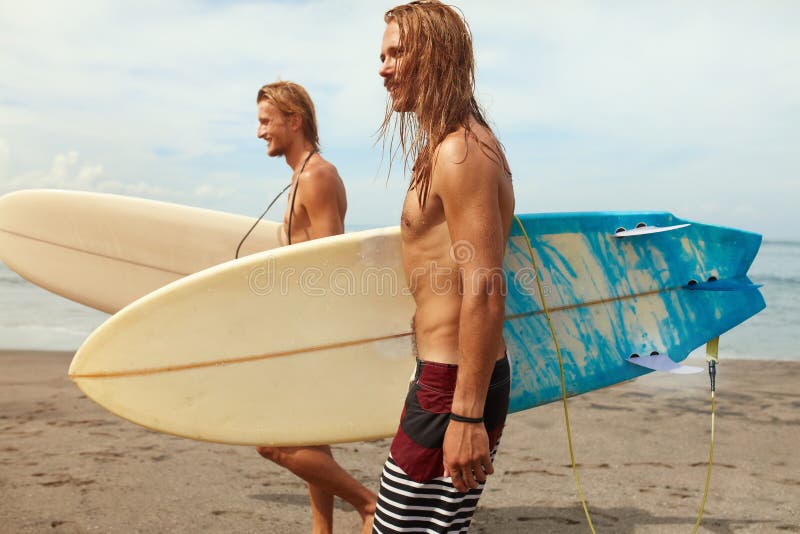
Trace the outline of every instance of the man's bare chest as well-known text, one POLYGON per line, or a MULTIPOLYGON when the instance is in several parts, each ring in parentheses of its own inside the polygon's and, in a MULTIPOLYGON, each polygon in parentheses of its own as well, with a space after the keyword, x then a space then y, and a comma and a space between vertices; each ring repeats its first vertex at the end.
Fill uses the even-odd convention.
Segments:
POLYGON ((404 243, 411 243, 423 240, 432 233, 437 233, 441 231, 441 227, 445 221, 444 212, 438 198, 432 197, 428 199, 424 208, 420 204, 415 191, 412 190, 407 193, 404 203, 401 215, 401 232, 404 243))

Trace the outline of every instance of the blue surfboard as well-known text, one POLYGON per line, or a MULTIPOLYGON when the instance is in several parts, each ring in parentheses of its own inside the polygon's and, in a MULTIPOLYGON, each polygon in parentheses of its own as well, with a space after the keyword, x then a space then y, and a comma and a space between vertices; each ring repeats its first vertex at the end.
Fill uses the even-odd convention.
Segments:
MULTIPOLYGON (((746 274, 760 246, 762 236, 749 232, 681 220, 668 213, 656 212, 523 215, 519 217, 531 244, 563 359, 567 395, 576 395, 628 380, 652 371, 629 362, 667 355, 674 363, 684 360, 691 351, 734 327, 766 307, 762 295, 746 274)), ((537 287, 532 281, 530 250, 522 229, 515 223, 512 228, 504 265, 509 280, 504 334, 512 361, 512 395, 510 411, 517 411, 551 402, 561 397, 558 357, 537 287)))

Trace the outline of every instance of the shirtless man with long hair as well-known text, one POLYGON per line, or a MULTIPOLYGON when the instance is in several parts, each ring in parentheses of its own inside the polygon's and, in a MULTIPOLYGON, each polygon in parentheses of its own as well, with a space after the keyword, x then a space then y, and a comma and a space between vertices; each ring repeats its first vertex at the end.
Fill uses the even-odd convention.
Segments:
POLYGON ((392 155, 394 139, 399 142, 411 177, 401 217, 404 269, 417 306, 413 326, 418 358, 417 367, 382 476, 373 531, 466 532, 488 475, 493 473, 492 460, 505 422, 510 390, 510 370, 502 334, 506 285, 501 266, 515 208, 511 174, 503 151, 474 96, 474 63, 471 35, 465 20, 453 8, 434 0, 401 5, 385 13, 386 26, 382 42, 380 75, 390 96, 381 134, 392 155))
MULTIPOLYGON (((292 181, 284 219, 284 242, 290 244, 343 233, 347 205, 344 185, 335 167, 320 155, 315 112, 312 101, 303 87, 291 82, 280 81, 261 87, 257 96, 259 126, 257 136, 267 142, 267 152, 270 157, 283 157, 293 172, 292 181)), ((335 494, 353 505, 364 522, 364 530, 368 532, 372 523, 376 495, 356 480, 337 464, 332 455, 330 445, 301 447, 258 447, 257 451, 262 456, 288 469, 307 483, 312 512, 312 532, 316 534, 331 533, 333 526, 333 501, 335 494)))

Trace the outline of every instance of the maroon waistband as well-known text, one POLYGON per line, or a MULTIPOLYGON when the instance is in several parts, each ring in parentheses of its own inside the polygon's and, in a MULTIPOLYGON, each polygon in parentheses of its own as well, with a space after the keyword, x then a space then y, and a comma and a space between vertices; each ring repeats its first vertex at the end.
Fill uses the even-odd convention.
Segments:
MULTIPOLYGON (((455 389, 458 369, 458 365, 417 359, 415 376, 415 380, 421 385, 435 389, 442 392, 452 393, 455 389)), ((490 382, 490 386, 500 383, 510 378, 510 367, 508 357, 504 357, 496 361, 490 382)))

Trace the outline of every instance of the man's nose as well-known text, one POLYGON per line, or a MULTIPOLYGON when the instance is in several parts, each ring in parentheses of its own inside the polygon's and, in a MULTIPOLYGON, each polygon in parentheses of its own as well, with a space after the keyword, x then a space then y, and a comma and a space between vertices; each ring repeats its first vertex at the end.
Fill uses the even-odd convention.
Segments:
POLYGON ((386 58, 381 65, 379 71, 379 75, 384 78, 390 76, 394 68, 394 61, 390 58, 386 58))

